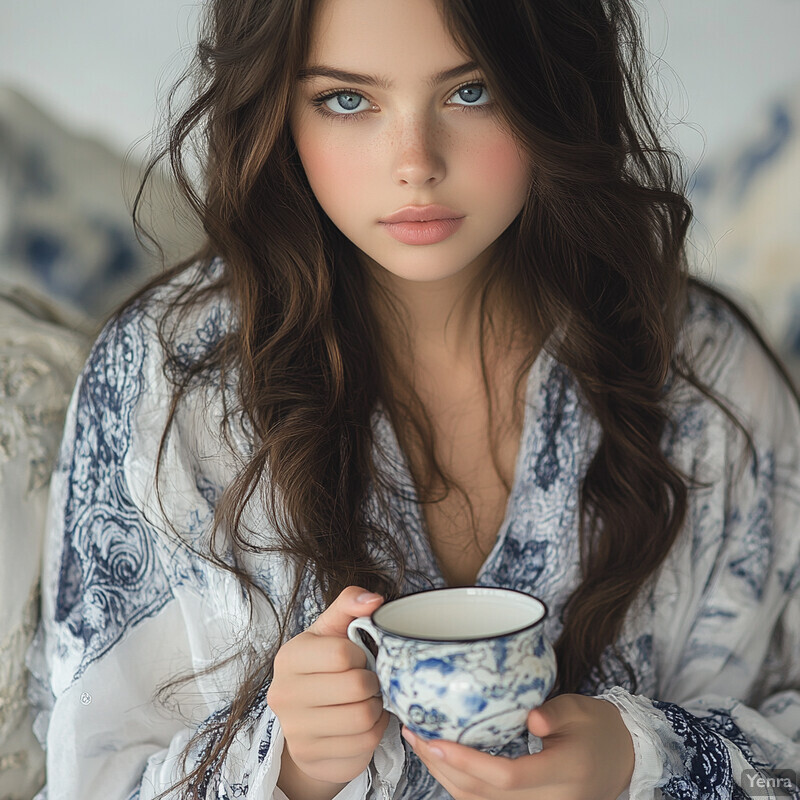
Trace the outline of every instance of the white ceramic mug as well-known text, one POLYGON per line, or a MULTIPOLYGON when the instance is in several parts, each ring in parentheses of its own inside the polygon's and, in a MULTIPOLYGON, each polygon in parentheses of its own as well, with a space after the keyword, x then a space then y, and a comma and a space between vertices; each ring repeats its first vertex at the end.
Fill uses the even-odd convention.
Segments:
POLYGON ((442 738, 475 747, 488 748, 503 745, 525 730, 528 712, 542 703, 552 688, 556 673, 555 654, 543 631, 547 608, 541 600, 517 590, 489 587, 455 587, 418 592, 384 603, 371 615, 351 621, 347 636, 367 654, 368 665, 378 674, 385 708, 398 716, 409 729, 427 739, 442 738), (363 631, 377 644, 378 654, 376 659, 362 638, 363 631))

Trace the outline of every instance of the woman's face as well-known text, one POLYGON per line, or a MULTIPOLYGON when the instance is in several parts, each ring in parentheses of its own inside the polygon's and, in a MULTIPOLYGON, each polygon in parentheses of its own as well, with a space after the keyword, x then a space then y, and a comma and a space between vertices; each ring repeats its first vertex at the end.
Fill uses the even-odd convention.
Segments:
MULTIPOLYGON (((306 71, 322 67, 360 74, 361 78, 314 75, 298 81, 290 116, 290 128, 309 182, 320 205, 335 225, 369 260, 399 278, 414 281, 434 281, 472 273, 484 267, 493 243, 519 213, 526 197, 529 178, 528 161, 510 134, 500 128, 488 91, 480 84, 481 73, 475 66, 457 70, 469 61, 459 50, 444 27, 432 0, 320 0, 315 9, 306 71), (389 226, 380 221, 400 209, 434 204, 448 208, 459 222, 389 226), (384 85, 370 83, 369 75, 384 85), (450 76, 434 77, 449 70, 450 76)), ((443 212, 434 210, 422 216, 441 219, 443 212)))

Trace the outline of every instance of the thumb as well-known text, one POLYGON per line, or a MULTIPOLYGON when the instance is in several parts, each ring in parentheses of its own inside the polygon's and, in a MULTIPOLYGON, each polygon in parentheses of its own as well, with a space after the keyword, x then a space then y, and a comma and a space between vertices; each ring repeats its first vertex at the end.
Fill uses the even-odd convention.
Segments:
POLYGON ((307 631, 322 636, 347 636, 347 627, 353 619, 371 614, 383 601, 383 597, 357 586, 350 586, 345 588, 327 609, 309 627, 307 631))
POLYGON ((529 714, 527 720, 527 726, 529 731, 534 735, 540 738, 544 738, 552 734, 556 728, 556 721, 555 716, 545 702, 545 704, 534 709, 529 714))

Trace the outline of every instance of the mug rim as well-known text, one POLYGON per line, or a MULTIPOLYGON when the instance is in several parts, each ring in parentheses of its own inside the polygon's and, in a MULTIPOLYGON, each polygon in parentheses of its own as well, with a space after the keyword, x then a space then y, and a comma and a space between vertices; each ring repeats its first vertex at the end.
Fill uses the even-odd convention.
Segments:
POLYGON ((369 615, 369 619, 381 633, 398 638, 431 643, 452 644, 463 644, 497 639, 515 635, 532 629, 544 623, 549 614, 549 608, 545 601, 534 595, 520 590, 499 586, 467 585, 469 586, 448 586, 419 590, 385 602, 369 615), (423 594, 435 592, 461 591, 469 589, 492 590, 517 594, 540 603, 543 609, 542 615, 536 622, 498 634, 475 636, 470 638, 444 639, 409 635, 395 632, 386 628, 375 619, 375 615, 392 603, 423 594))

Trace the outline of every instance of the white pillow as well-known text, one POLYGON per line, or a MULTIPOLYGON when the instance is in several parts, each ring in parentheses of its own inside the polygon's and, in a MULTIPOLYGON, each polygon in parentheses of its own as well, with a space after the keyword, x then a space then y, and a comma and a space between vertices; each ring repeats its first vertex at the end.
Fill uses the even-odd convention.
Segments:
POLYGON ((89 339, 63 324, 49 307, 26 292, 0 287, 0 798, 14 800, 31 798, 44 782, 44 755, 32 732, 27 695, 27 672, 24 658, 38 619, 38 586, 42 543, 49 481, 61 436, 65 411, 74 382, 86 355, 89 339))

